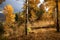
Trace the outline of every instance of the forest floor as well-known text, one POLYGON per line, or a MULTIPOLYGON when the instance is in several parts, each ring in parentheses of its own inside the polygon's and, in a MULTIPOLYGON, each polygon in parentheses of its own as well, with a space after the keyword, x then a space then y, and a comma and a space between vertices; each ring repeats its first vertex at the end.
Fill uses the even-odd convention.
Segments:
POLYGON ((23 30, 25 30, 24 26, 22 26, 19 28, 17 29, 20 30, 17 37, 14 35, 15 36, 11 36, 6 39, 3 40, 60 40, 60 32, 56 32, 56 27, 55 26, 53 27, 49 25, 54 25, 54 21, 39 21, 37 22, 33 22, 33 24, 29 23, 28 23, 27 27, 31 29, 28 30, 27 31, 27 35, 25 35, 25 31, 23 30), (39 28, 39 27, 43 27, 44 28, 39 28), (31 27, 32 27, 33 28, 31 28, 31 27))
POLYGON ((48 28, 48 29, 42 29, 40 30, 40 29, 37 29, 36 31, 38 33, 30 32, 29 34, 26 35, 20 36, 16 38, 13 38, 8 40, 60 40, 60 32, 56 32, 56 28, 48 28), (37 30, 39 30, 37 31, 37 30), (39 31, 39 32, 38 32, 39 31))
MULTIPOLYGON (((60 40, 60 32, 56 32, 56 28, 39 28, 41 29, 36 29, 30 30, 33 32, 28 32, 28 34, 26 35, 22 35, 18 37, 9 39, 10 40, 60 40)), ((37 23, 34 27, 33 25, 34 28, 37 24, 37 27, 41 25, 38 24, 41 23, 41 24, 44 25, 48 24, 46 23, 50 24, 48 22, 44 21, 46 22, 36 22, 37 23), (45 24, 43 24, 42 23, 45 23, 45 24)), ((53 21, 48 21, 52 24, 54 24, 53 21)), ((30 26, 31 28, 31 24, 29 24, 30 26)), ((49 26, 49 27, 50 27, 51 26, 49 26)))
POLYGON ((40 21, 38 21, 30 23, 28 22, 27 26, 30 27, 44 27, 48 26, 53 25, 55 24, 53 20, 47 20, 49 21, 45 20, 47 21, 42 20, 40 21))

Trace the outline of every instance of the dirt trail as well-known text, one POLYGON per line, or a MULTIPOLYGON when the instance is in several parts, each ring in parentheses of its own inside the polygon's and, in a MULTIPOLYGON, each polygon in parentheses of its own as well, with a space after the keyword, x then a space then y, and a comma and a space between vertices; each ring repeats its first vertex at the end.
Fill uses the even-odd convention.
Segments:
POLYGON ((54 21, 50 21, 52 20, 48 21, 42 21, 34 22, 31 24, 32 23, 28 23, 28 32, 35 32, 33 33, 42 32, 46 32, 48 30, 54 30, 56 29, 48 28, 47 29, 45 28, 40 29, 39 27, 50 27, 51 24, 53 26, 54 25, 54 21), (32 28, 36 28, 38 29, 33 29, 32 31, 32 28))
POLYGON ((32 24, 28 23, 28 25, 27 23, 28 27, 44 27, 45 25, 45 27, 49 25, 54 25, 54 21, 39 21, 37 22, 33 22, 32 24))

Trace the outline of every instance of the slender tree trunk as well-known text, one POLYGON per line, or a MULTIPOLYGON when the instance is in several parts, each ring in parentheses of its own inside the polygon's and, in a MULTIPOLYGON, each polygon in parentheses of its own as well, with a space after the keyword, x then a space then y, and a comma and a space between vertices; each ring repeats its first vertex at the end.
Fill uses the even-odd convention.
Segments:
POLYGON ((58 13, 58 0, 56 0, 56 8, 57 12, 56 10, 57 14, 57 24, 56 29, 57 27, 57 32, 59 32, 59 24, 58 13))

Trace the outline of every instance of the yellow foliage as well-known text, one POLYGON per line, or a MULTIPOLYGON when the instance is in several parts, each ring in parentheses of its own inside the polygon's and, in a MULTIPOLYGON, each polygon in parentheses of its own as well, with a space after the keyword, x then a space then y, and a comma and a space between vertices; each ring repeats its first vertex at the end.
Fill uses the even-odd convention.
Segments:
POLYGON ((10 14, 13 13, 13 7, 11 5, 7 5, 4 7, 4 11, 10 14))
POLYGON ((28 0, 29 4, 29 6, 28 4, 29 8, 32 8, 28 11, 30 11, 31 16, 30 20, 31 18, 31 21, 33 21, 37 18, 36 13, 39 9, 37 6, 37 4, 41 1, 39 0, 28 0), (36 11, 36 12, 35 13, 35 11, 36 11))
POLYGON ((29 2, 29 6, 32 7, 36 7, 39 2, 40 4, 40 0, 28 0, 29 2))
MULTIPOLYGON (((45 14, 44 12, 43 16, 44 14, 43 19, 51 20, 52 18, 53 13, 52 15, 52 13, 56 12, 54 10, 56 9, 54 9, 56 5, 55 1, 51 0, 47 0, 49 1, 46 1, 44 7, 48 8, 48 9, 47 13, 45 10, 45 14)), ((42 5, 41 8, 43 9, 42 5)))
POLYGON ((27 9, 27 5, 25 4, 24 3, 23 9, 27 9))
POLYGON ((60 1, 58 4, 58 9, 60 12, 60 1))
POLYGON ((47 1, 45 6, 55 6, 56 5, 55 1, 47 1))
POLYGON ((34 0, 28 0, 29 3, 34 3, 34 0))
POLYGON ((32 9, 31 12, 31 16, 32 20, 35 20, 37 18, 35 13, 32 9))
POLYGON ((15 15, 13 14, 13 10, 14 11, 12 6, 11 5, 7 5, 4 7, 4 11, 3 11, 6 17, 6 21, 7 23, 11 23, 14 22, 15 15))
POLYGON ((40 0, 35 0, 35 2, 36 4, 40 3, 40 0))
MULTIPOLYGON (((15 15, 13 14, 13 10, 14 11, 12 6, 10 5, 6 5, 4 8, 3 12, 6 18, 4 25, 4 29, 6 33, 6 35, 9 34, 9 32, 13 33, 12 32, 10 29, 10 26, 13 25, 14 21, 15 23, 15 15)), ((8 36, 9 36, 10 35, 8 35, 8 36)))
POLYGON ((48 1, 44 4, 46 4, 45 7, 50 8, 48 10, 48 14, 53 13, 54 9, 56 5, 55 1, 51 0, 52 1, 48 1))
POLYGON ((30 4, 31 3, 34 4, 34 3, 37 4, 41 1, 39 0, 28 0, 30 4))

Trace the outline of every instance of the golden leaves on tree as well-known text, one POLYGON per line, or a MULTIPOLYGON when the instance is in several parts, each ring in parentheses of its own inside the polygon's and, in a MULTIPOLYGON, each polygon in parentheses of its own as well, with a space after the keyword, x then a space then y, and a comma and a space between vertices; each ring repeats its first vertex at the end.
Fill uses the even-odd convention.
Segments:
POLYGON ((58 2, 58 9, 60 12, 60 2, 58 2))
POLYGON ((42 5, 44 6, 40 8, 45 9, 44 17, 45 19, 49 19, 50 20, 51 19, 53 14, 55 11, 54 12, 56 4, 55 1, 51 0, 48 0, 44 2, 45 3, 42 3, 46 5, 42 5))
POLYGON ((32 21, 36 19, 37 18, 36 13, 39 9, 37 6, 37 4, 41 1, 39 0, 28 0, 29 4, 28 6, 29 10, 28 8, 29 14, 31 14, 31 19, 30 17, 31 21, 32 21))
POLYGON ((14 20, 15 16, 13 13, 13 11, 14 11, 12 6, 10 5, 6 5, 4 8, 4 13, 6 17, 6 22, 9 23, 16 21, 14 20))
POLYGON ((40 0, 35 0, 35 2, 36 4, 40 3, 40 0))
POLYGON ((32 9, 31 12, 31 20, 33 20, 33 21, 37 18, 35 13, 32 9))
POLYGON ((5 35, 9 36, 10 35, 9 32, 12 33, 13 33, 13 30, 10 28, 13 24, 14 26, 15 19, 15 15, 13 13, 14 11, 12 6, 10 5, 6 5, 4 8, 3 12, 6 18, 4 25, 4 29, 6 34, 5 35))

